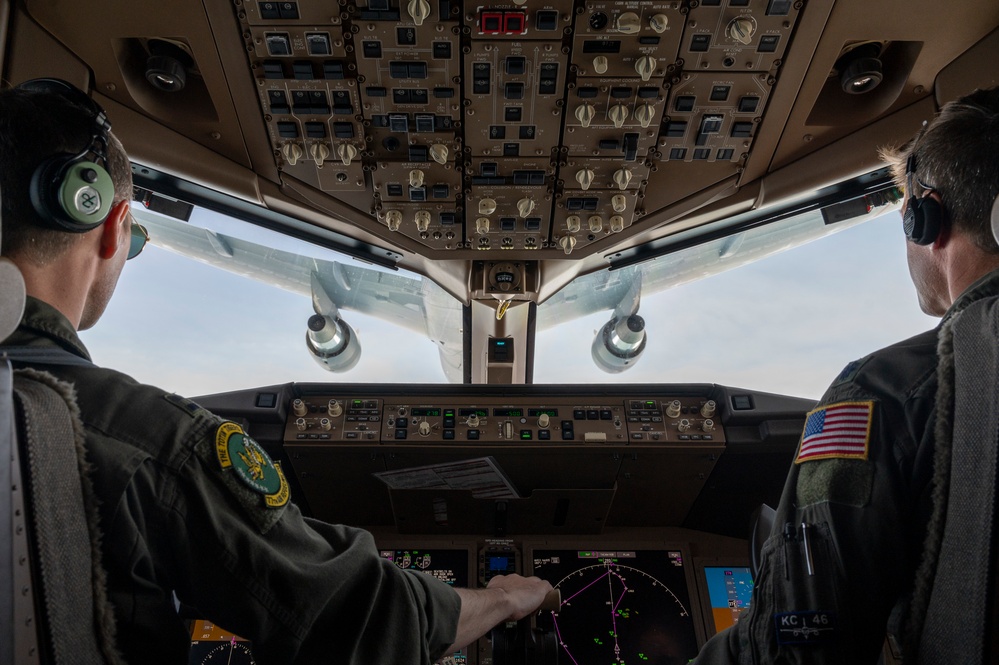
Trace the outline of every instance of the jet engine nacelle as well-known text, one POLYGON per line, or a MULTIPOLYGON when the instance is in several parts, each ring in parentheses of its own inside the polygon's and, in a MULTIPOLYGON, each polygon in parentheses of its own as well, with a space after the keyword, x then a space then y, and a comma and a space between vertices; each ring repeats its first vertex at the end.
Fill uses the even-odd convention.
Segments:
POLYGON ((643 318, 636 313, 624 318, 614 317, 596 333, 592 346, 591 353, 594 363, 602 370, 608 373, 619 373, 628 369, 636 363, 644 350, 646 344, 645 323, 643 318))
POLYGON ((361 357, 361 347, 355 332, 341 319, 317 314, 309 317, 306 341, 310 353, 319 365, 331 372, 345 372, 355 367, 361 357))

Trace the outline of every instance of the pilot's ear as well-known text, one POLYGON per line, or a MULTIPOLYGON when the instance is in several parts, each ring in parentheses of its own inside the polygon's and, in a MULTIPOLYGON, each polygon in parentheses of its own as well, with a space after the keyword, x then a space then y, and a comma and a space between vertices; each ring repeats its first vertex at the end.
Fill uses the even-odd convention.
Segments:
POLYGON ((130 240, 130 231, 129 216, 130 202, 123 200, 114 205, 100 228, 101 235, 99 253, 100 258, 107 260, 113 258, 124 243, 126 250, 130 240))

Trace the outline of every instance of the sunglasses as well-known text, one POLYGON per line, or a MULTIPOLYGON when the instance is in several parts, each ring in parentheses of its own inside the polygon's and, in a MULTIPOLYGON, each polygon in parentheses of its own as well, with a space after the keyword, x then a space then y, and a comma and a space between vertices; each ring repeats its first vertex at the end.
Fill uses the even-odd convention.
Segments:
POLYGON ((147 230, 141 225, 133 221, 130 228, 131 232, 130 240, 130 244, 127 256, 127 261, 139 255, 148 241, 149 237, 147 230))

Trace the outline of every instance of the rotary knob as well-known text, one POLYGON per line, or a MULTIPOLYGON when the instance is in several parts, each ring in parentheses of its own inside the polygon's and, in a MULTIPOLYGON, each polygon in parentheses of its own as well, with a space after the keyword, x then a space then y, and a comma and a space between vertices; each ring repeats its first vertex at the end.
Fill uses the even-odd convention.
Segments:
POLYGON ((595 177, 594 171, 588 168, 584 168, 577 171, 575 175, 575 178, 580 185, 581 189, 585 191, 589 189, 593 182, 595 177))
POLYGON ((593 105, 585 103, 575 109, 575 116, 580 122, 583 128, 589 127, 596 114, 596 111, 593 105))
POLYGON ((701 417, 710 418, 715 414, 716 410, 716 402, 713 400, 709 400, 703 404, 700 410, 701 417))
POLYGON ((599 75, 605 74, 608 70, 609 64, 607 57, 603 55, 597 55, 593 60, 593 68, 595 73, 599 75))
POLYGON ((626 168, 620 168, 612 176, 613 182, 617 185, 619 190, 626 190, 633 176, 631 170, 626 168))
POLYGON ((624 228, 625 222, 624 218, 620 215, 615 215, 610 218, 610 231, 613 233, 618 233, 622 232, 624 228))
POLYGON ((650 19, 650 28, 655 32, 659 34, 663 33, 667 29, 669 22, 667 15, 663 14, 655 14, 650 19))
POLYGON ((635 117, 643 128, 648 128, 655 116, 655 110, 653 106, 649 104, 642 104, 635 110, 635 117))
POLYGON ((325 417, 319 420, 319 424, 321 429, 327 431, 331 430, 332 424, 330 419, 325 417))
POLYGON ((415 220, 418 231, 422 233, 428 230, 431 220, 431 216, 430 212, 424 210, 416 211, 415 220))
POLYGON ((476 232, 481 235, 485 235, 489 233, 490 220, 485 217, 481 217, 476 219, 476 232))
POLYGON ((328 146, 324 143, 313 143, 310 147, 310 155, 320 169, 325 160, 329 157, 330 153, 328 146))
POLYGON ((572 233, 576 233, 580 231, 581 227, 581 218, 577 215, 571 215, 566 218, 566 223, 568 231, 572 233))
POLYGON ((688 419, 681 419, 677 424, 678 431, 683 432, 690 430, 691 424, 688 419))
POLYGON ((328 414, 332 417, 338 417, 343 414, 343 409, 341 404, 338 400, 332 399, 328 401, 328 409, 327 407, 328 414))
POLYGON ((575 236, 570 235, 566 235, 559 239, 559 243, 566 255, 570 255, 577 242, 575 236))
POLYGON ((429 153, 432 159, 439 164, 444 165, 447 163, 449 156, 449 150, 447 146, 442 144, 435 144, 430 147, 429 153))
POLYGON ((705 419, 702 424, 702 431, 706 432, 710 432, 715 429, 715 425, 712 419, 705 419))
POLYGON ((300 399, 296 398, 292 404, 293 413, 297 416, 305 416, 308 412, 308 408, 304 401, 300 399))
POLYGON ((422 26, 424 20, 430 16, 431 10, 430 3, 426 0, 411 0, 407 6, 407 11, 412 18, 416 26, 422 26))
POLYGON ((298 418, 295 423, 296 427, 300 431, 305 431, 308 427, 307 421, 303 418, 298 418))
POLYGON ((303 156, 303 149, 296 143, 287 143, 282 146, 281 151, 282 155, 287 163, 291 166, 296 165, 297 161, 303 156))
POLYGON ((386 214, 386 223, 389 230, 395 232, 400 228, 402 221, 402 212, 398 210, 389 210, 386 214))
POLYGON ((629 115, 629 109, 623 105, 619 104, 610 108, 608 112, 608 116, 616 128, 620 128, 623 126, 629 115))
POLYGON ((598 215, 593 215, 588 218, 588 227, 591 233, 599 233, 603 231, 603 219, 598 215))
POLYGON ((731 39, 744 45, 749 45, 752 41, 753 36, 756 30, 756 25, 752 18, 745 16, 740 16, 733 19, 728 25, 726 29, 726 33, 731 39))
POLYGON ((337 157, 340 159, 344 166, 348 166, 351 164, 352 160, 356 158, 358 154, 357 148, 350 144, 339 144, 336 149, 337 157))
POLYGON ((517 204, 518 212, 521 218, 526 218, 532 213, 536 206, 536 203, 530 197, 526 197, 519 200, 517 204))
POLYGON ((342 143, 336 147, 336 156, 339 157, 344 166, 350 166, 350 164, 357 156, 357 148, 356 148, 348 143, 342 143))
POLYGON ((480 424, 480 419, 478 415, 474 413, 469 415, 466 421, 467 426, 473 428, 477 428, 480 424))
POLYGON ((673 400, 666 408, 666 413, 667 417, 672 418, 676 418, 680 415, 682 407, 680 400, 673 400))
POLYGON ((641 18, 634 12, 625 12, 618 16, 616 23, 616 27, 619 32, 623 34, 637 34, 641 28, 641 18))
POLYGON ((537 422, 539 428, 545 429, 549 427, 550 423, 550 415, 543 413, 539 415, 537 422))
POLYGON ((429 422, 425 421, 421 421, 418 426, 418 431, 420 435, 426 437, 431 433, 431 426, 429 422))
POLYGON ((635 64, 635 69, 643 81, 649 81, 656 69, 656 60, 652 56, 646 55, 637 60, 635 64))
POLYGON ((497 205, 496 200, 489 198, 484 198, 479 201, 478 208, 479 214, 486 215, 491 215, 496 211, 497 205))
POLYGON ((612 208, 614 212, 619 213, 625 212, 627 208, 627 200, 625 196, 619 194, 612 197, 612 208))
POLYGON ((412 188, 418 188, 422 187, 424 183, 425 175, 423 171, 419 169, 414 169, 409 172, 409 183, 412 188))

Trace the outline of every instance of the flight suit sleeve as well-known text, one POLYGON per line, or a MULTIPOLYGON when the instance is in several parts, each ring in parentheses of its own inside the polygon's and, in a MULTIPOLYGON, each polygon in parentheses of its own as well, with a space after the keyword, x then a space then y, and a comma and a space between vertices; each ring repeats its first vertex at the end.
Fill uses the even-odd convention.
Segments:
MULTIPOLYGON (((185 465, 170 498, 161 538, 177 539, 171 548, 175 559, 167 564, 179 599, 208 619, 252 640, 258 663, 432 663, 454 641, 461 601, 455 591, 432 577, 402 570, 378 555, 372 536, 363 530, 305 519, 293 503, 281 501, 281 493, 268 486, 255 493, 251 484, 242 483, 249 493, 233 493, 211 454, 193 454, 185 465)), ((245 461, 232 460, 238 472, 240 464, 266 478, 254 465, 249 436, 237 452, 245 461)), ((208 431, 208 446, 215 446, 219 438, 208 431)))
POLYGON ((922 539, 914 517, 921 493, 910 480, 915 453, 926 446, 928 434, 921 432, 919 441, 913 440, 912 411, 928 411, 927 406, 850 380, 833 385, 806 420, 806 426, 780 501, 773 531, 763 547, 762 561, 749 609, 734 626, 709 640, 694 663, 876 663, 883 645, 888 618, 899 597, 911 586, 922 539), (851 413, 849 426, 836 424, 843 413, 851 413))

